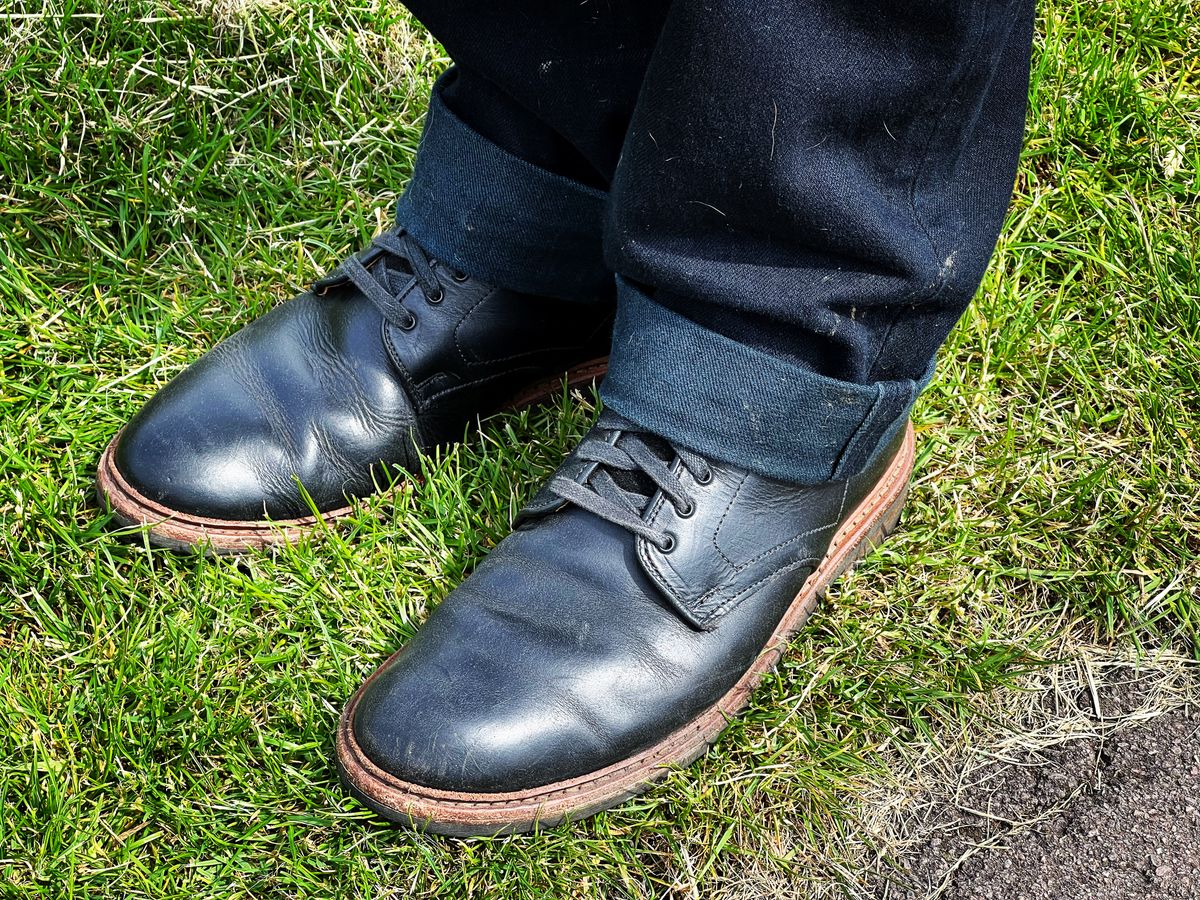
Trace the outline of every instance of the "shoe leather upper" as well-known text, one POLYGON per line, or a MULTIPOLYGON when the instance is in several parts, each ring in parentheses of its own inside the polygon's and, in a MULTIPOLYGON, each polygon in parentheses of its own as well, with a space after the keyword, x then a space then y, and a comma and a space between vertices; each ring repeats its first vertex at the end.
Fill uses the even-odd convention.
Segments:
POLYGON ((312 513, 298 485, 302 485, 320 512, 344 507, 351 497, 368 495, 387 479, 379 464, 410 470, 416 469, 418 451, 460 438, 473 417, 494 412, 531 381, 562 374, 567 367, 606 354, 611 308, 607 303, 583 304, 518 294, 445 270, 438 274, 442 289, 433 302, 411 278, 399 299, 413 321, 407 330, 389 320, 348 281, 333 274, 311 291, 281 305, 221 343, 159 391, 123 430, 116 449, 116 466, 141 494, 176 511, 227 520, 288 519, 312 513))
MULTIPOLYGON (((374 763, 399 778, 428 787, 465 792, 499 792, 533 788, 593 772, 651 746, 717 702, 753 664, 841 524, 879 480, 899 447, 899 439, 865 472, 848 480, 807 487, 786 484, 715 462, 706 485, 680 471, 695 505, 684 518, 660 494, 652 499, 644 515, 670 531, 674 546, 666 553, 645 538, 541 492, 518 519, 517 527, 433 613, 415 637, 379 670, 361 694, 352 723, 357 742, 374 763)), ((588 465, 569 457, 560 471, 580 480, 588 476, 588 465)))

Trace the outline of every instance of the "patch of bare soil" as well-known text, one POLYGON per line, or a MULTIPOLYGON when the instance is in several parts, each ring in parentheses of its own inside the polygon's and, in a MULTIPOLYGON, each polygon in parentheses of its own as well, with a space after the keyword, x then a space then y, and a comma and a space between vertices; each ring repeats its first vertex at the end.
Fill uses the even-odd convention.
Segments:
MULTIPOLYGON (((922 830, 927 836, 890 863, 873 889, 877 900, 992 900, 1200 900, 1200 709, 1191 704, 1110 734, 1069 741, 976 769, 955 792, 931 809, 922 830)), ((1107 702, 1132 707, 1138 698, 1118 695, 1107 702)))

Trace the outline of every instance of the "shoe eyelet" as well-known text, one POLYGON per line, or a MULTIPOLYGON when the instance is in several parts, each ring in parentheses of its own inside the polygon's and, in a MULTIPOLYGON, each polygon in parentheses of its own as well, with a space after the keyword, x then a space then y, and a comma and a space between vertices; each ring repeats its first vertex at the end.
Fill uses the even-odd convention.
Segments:
POLYGON ((453 281, 460 284, 466 282, 470 276, 466 273, 459 272, 455 270, 451 270, 451 277, 453 281))
POLYGON ((676 516, 683 519, 689 518, 696 512, 696 505, 694 501, 690 501, 683 508, 675 508, 676 516))
POLYGON ((672 552, 677 547, 677 540, 674 534, 670 532, 666 532, 663 544, 657 546, 661 553, 668 554, 672 552))
POLYGON ((694 476, 695 483, 702 486, 710 484, 714 477, 711 469, 702 477, 699 475, 694 476))
POLYGON ((434 294, 427 296, 427 302, 431 304, 435 304, 441 303, 445 296, 444 289, 440 289, 434 294))
POLYGON ((417 326, 417 318, 410 314, 409 318, 405 321, 398 324, 398 327, 403 331, 411 331, 417 326))

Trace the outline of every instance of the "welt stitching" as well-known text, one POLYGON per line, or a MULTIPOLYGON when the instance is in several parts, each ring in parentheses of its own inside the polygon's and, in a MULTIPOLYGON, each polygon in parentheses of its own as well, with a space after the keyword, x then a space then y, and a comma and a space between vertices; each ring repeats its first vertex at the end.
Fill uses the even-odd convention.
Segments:
MULTIPOLYGON (((509 800, 491 800, 444 798, 429 793, 419 785, 408 784, 376 766, 367 758, 355 761, 385 784, 387 789, 443 805, 469 809, 502 807, 508 805, 509 800)), ((579 784, 568 787, 531 793, 530 799, 536 802, 542 802, 556 798, 580 794, 598 782, 608 778, 616 778, 638 766, 640 754, 609 770, 604 770, 579 784)), ((648 759, 660 759, 669 757, 672 748, 665 743, 650 749, 648 759)), ((703 714, 675 734, 691 735, 703 730, 703 714)), ((356 749, 356 755, 362 753, 356 749)))
MULTIPOLYGON (((356 754, 356 762, 378 780, 383 782, 386 790, 441 805, 469 809, 502 807, 512 801, 506 800, 491 800, 445 798, 439 797, 418 785, 409 784, 378 768, 368 758, 363 758, 352 737, 348 742, 356 754)), ((672 750, 667 741, 651 749, 648 755, 640 755, 630 758, 623 763, 598 772, 594 776, 569 787, 532 792, 523 799, 535 802, 543 802, 561 797, 581 794, 602 780, 617 778, 647 759, 665 759, 672 750)), ((868 499, 887 492, 899 477, 899 472, 891 471, 885 479, 885 483, 878 486, 868 495, 868 499)), ((703 714, 679 731, 675 735, 693 735, 703 730, 703 714)), ((867 511, 851 520, 855 526, 863 519, 869 517, 871 512, 867 511)), ((826 564, 822 562, 816 571, 826 564)))

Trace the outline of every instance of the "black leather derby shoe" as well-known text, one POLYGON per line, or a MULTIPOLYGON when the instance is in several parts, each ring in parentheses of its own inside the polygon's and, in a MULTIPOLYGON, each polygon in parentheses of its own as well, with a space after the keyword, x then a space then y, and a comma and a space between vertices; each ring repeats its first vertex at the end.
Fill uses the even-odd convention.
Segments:
POLYGON ((586 816, 637 793, 672 765, 689 763, 710 745, 781 654, 788 638, 803 624, 827 586, 889 532, 897 522, 913 465, 913 433, 907 425, 867 471, 848 480, 807 487, 767 479, 677 448, 607 412, 518 518, 515 529, 435 611, 413 640, 388 660, 351 698, 340 721, 336 751, 340 771, 353 795, 389 819, 459 836, 519 831, 586 816))
POLYGON ((162 545, 232 552, 293 539, 316 524, 313 508, 327 521, 349 513, 351 501, 394 479, 394 470, 414 471, 421 451, 459 438, 475 416, 537 402, 562 388, 564 375, 571 386, 592 382, 606 371, 611 328, 611 302, 575 303, 515 293, 470 278, 429 257, 409 236, 394 228, 302 295, 274 309, 213 349, 163 388, 110 443, 98 466, 98 488, 121 522, 149 525, 150 540, 162 545))

